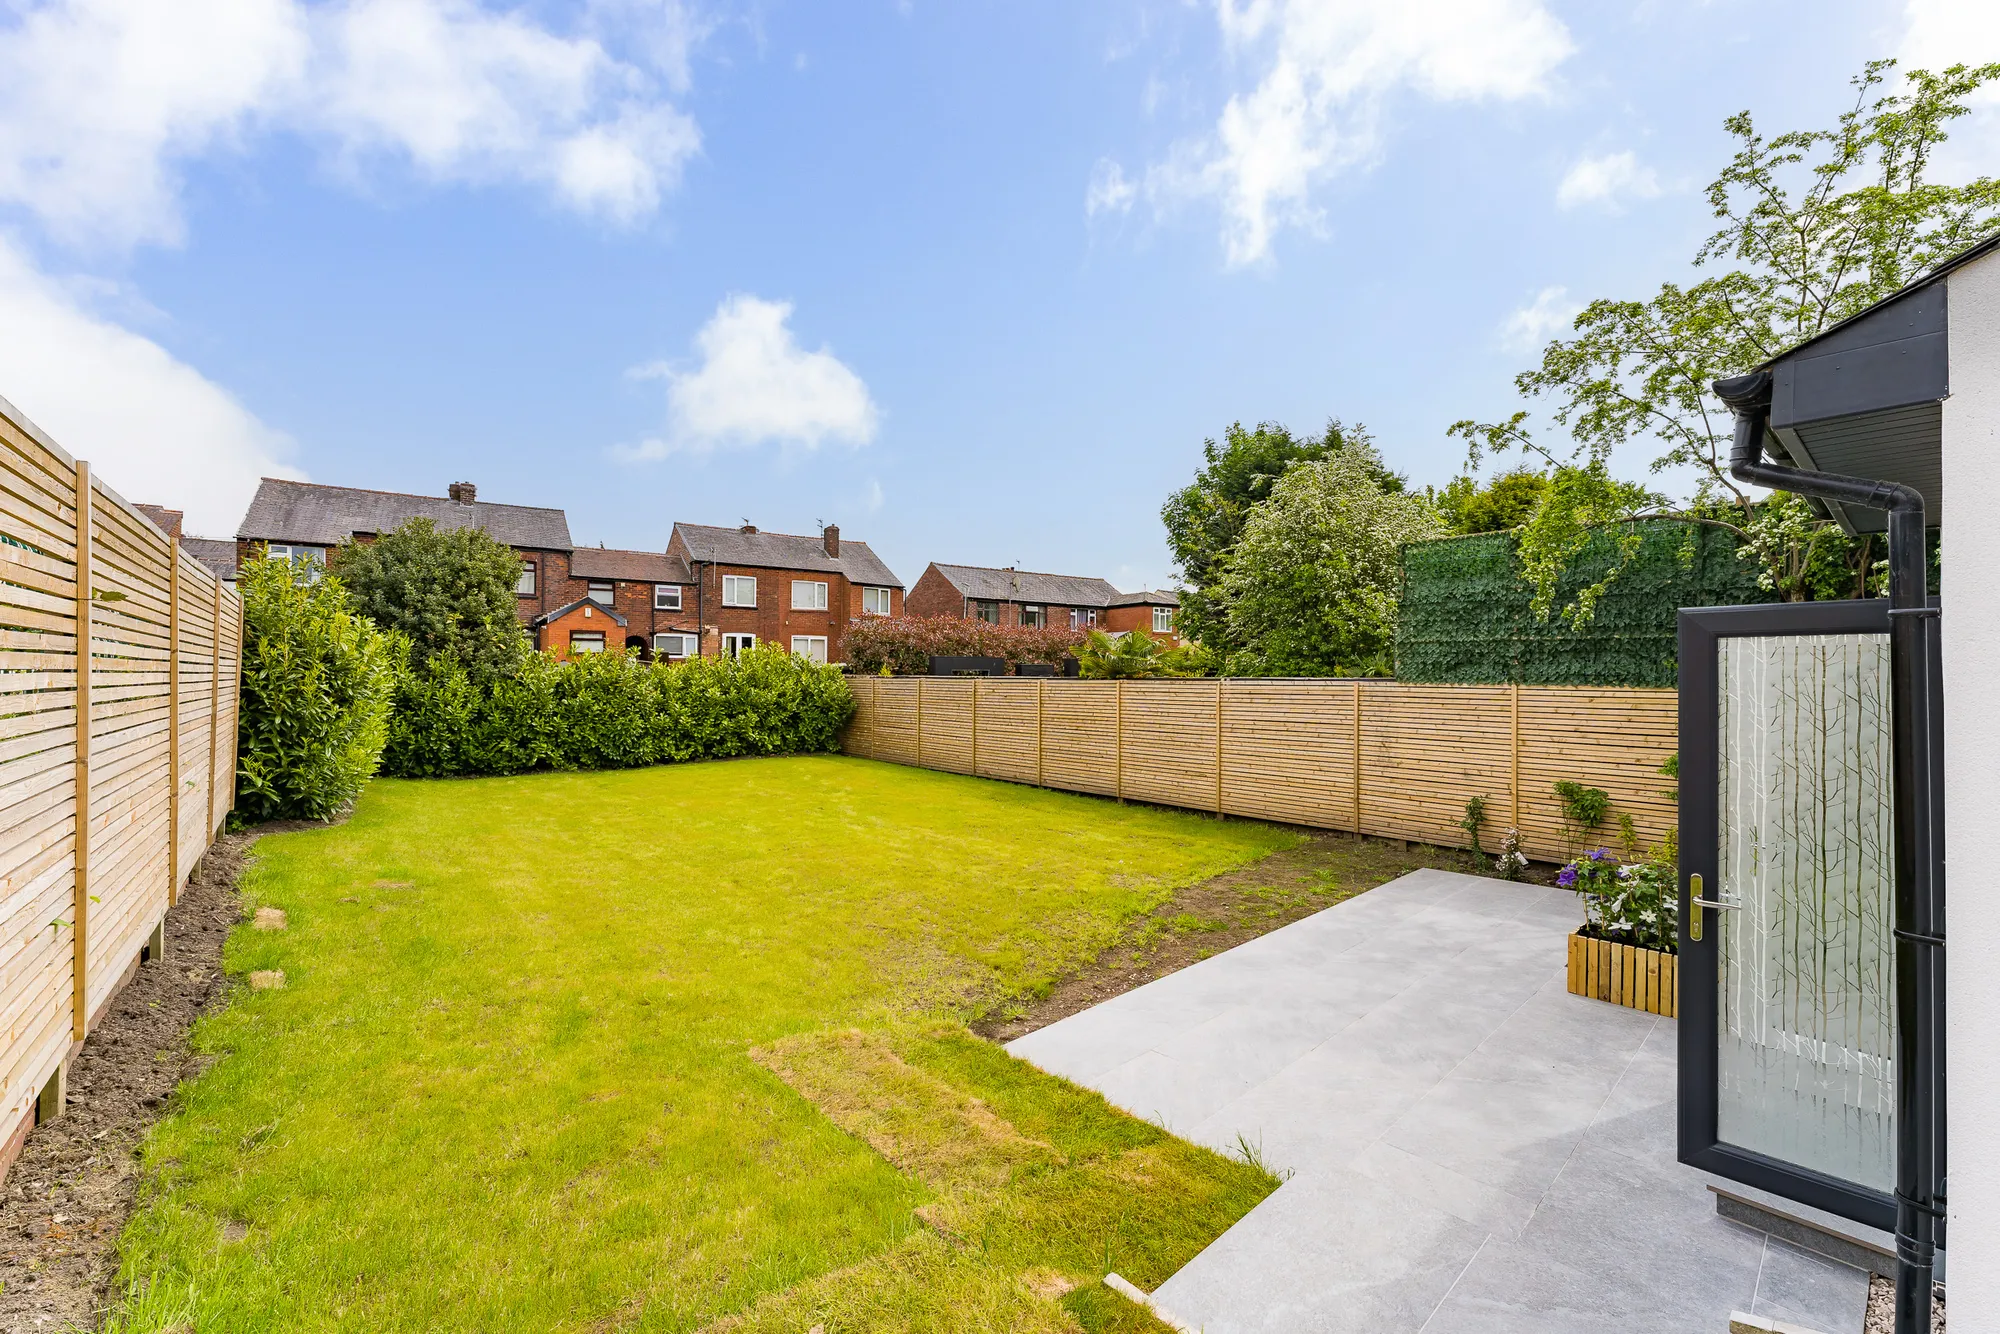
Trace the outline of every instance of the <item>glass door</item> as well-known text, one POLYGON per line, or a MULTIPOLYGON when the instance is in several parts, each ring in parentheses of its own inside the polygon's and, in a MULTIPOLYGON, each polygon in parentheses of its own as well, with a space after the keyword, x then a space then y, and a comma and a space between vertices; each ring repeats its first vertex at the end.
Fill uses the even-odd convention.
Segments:
POLYGON ((1892 1226, 1895 1152, 1892 723, 1886 602, 1874 601, 1689 610, 1681 614, 1682 943, 1680 1157, 1691 1165, 1874 1225, 1892 1226))

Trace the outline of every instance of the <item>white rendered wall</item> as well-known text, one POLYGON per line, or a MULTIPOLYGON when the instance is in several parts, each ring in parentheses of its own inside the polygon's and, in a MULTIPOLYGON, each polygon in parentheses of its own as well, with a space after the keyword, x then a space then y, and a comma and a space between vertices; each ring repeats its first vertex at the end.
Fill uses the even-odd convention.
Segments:
POLYGON ((1955 1331, 2000 1331, 2000 876, 1995 873, 2000 827, 2000 522, 1992 508, 2000 499, 2000 256, 1989 255, 1948 277, 1950 396, 1943 405, 1943 488, 1951 514, 1942 550, 1942 629, 1946 711, 1947 953, 1948 1242, 1951 1323, 1955 1331))

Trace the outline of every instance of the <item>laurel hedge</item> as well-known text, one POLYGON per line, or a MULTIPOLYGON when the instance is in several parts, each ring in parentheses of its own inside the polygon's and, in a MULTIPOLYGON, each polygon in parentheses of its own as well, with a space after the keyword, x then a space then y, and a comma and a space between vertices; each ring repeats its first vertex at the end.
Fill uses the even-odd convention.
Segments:
POLYGON ((1403 552, 1403 585, 1396 630, 1395 675, 1400 680, 1430 683, 1501 683, 1671 687, 1677 685, 1677 612, 1681 607, 1731 605, 1772 600, 1757 584, 1757 565, 1739 557, 1733 533, 1674 520, 1647 520, 1597 532, 1563 577, 1554 605, 1559 609, 1618 565, 1621 537, 1636 532, 1640 544, 1582 626, 1573 626, 1557 612, 1544 622, 1530 609, 1532 590, 1520 574, 1515 533, 1499 532, 1409 544, 1403 552))

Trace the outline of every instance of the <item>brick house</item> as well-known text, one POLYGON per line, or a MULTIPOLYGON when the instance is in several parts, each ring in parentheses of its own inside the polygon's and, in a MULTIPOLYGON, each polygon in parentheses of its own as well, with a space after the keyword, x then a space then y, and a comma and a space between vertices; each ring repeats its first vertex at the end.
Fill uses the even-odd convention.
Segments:
POLYGON ((1001 626, 1032 626, 1103 629, 1112 634, 1138 630, 1178 643, 1171 621, 1179 600, 1171 591, 1146 591, 1126 595, 1102 578, 1024 571, 1013 569, 931 563, 909 593, 909 613, 920 616, 946 616, 985 621, 1001 626))
POLYGON ((536 581, 536 597, 556 605, 526 617, 538 649, 553 649, 561 656, 623 647, 646 656, 679 659, 700 654, 700 624, 696 618, 693 580, 685 560, 664 553, 580 547, 550 563, 536 581))
POLYGON ((474 483, 451 483, 446 498, 333 486, 263 477, 235 539, 237 563, 264 553, 323 564, 330 550, 346 540, 369 541, 415 518, 431 518, 442 528, 478 527, 521 554, 522 568, 517 590, 517 610, 524 625, 559 605, 569 586, 569 563, 573 548, 563 509, 478 502, 474 483))
POLYGON ((903 614, 904 589, 900 580, 864 542, 843 540, 837 526, 829 525, 816 537, 760 532, 753 524, 734 528, 675 523, 665 555, 686 564, 693 586, 695 616, 703 653, 732 653, 755 643, 773 642, 819 661, 843 661, 843 629, 848 622, 866 616, 903 614))
POLYGON ((149 504, 135 503, 134 508, 141 512, 228 587, 234 589, 237 567, 236 544, 228 539, 202 538, 186 534, 183 525, 184 511, 149 504))

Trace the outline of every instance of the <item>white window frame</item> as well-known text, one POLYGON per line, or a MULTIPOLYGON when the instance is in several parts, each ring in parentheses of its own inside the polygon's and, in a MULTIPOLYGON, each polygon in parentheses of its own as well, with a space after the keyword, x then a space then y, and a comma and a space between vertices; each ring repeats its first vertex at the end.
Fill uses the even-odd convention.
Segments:
POLYGON ((587 600, 604 607, 612 607, 615 603, 616 580, 587 580, 587 600))
POLYGON ((967 619, 999 625, 999 604, 997 600, 967 598, 967 619), (991 620, 982 614, 982 608, 991 607, 993 614, 991 620))
POLYGON ((1018 623, 1025 627, 1030 625, 1028 618, 1031 614, 1036 618, 1031 628, 1045 628, 1047 623, 1047 615, 1045 606, 1034 604, 1025 604, 1020 607, 1018 615, 1018 623))
POLYGON ((826 610, 828 605, 828 581, 792 580, 791 585, 791 610, 815 611, 826 610))
POLYGON ((731 632, 723 635, 721 649, 723 656, 734 657, 747 649, 756 647, 757 639, 755 635, 747 632, 731 632))
POLYGON ((889 616, 893 614, 893 589, 886 587, 866 586, 862 588, 863 615, 889 616), (871 606, 870 602, 879 602, 879 606, 871 606))
POLYGON ((296 565, 307 566, 306 580, 309 584, 316 582, 324 571, 327 558, 327 549, 323 546, 283 543, 266 543, 265 554, 268 559, 284 559, 296 565))
POLYGON ((791 652, 820 664, 824 664, 829 661, 829 642, 827 636, 796 635, 791 637, 791 652), (817 656, 811 651, 813 645, 819 646, 817 656))
POLYGON ((538 565, 536 561, 524 559, 521 563, 515 591, 517 596, 532 597, 537 594, 538 565))
POLYGON ((1173 629, 1173 608, 1161 606, 1155 606, 1152 610, 1152 621, 1154 634, 1171 634, 1173 629))
POLYGON ((726 607, 740 607, 755 608, 757 604, 757 580, 755 576, 722 575, 722 605, 726 607), (746 585, 748 600, 743 600, 746 585))
POLYGON ((654 584, 653 609, 657 611, 682 611, 682 592, 679 584, 654 584))
POLYGON ((694 657, 699 655, 699 637, 693 633, 671 632, 657 632, 652 637, 652 650, 655 656, 671 659, 694 657), (662 641, 673 640, 680 651, 672 652, 663 651, 662 641))
POLYGON ((599 631, 580 631, 572 630, 570 633, 568 651, 570 655, 601 653, 607 652, 609 647, 606 634, 599 631), (578 644, 580 638, 584 641, 583 645, 578 644), (594 647, 587 646, 594 642, 594 647))

